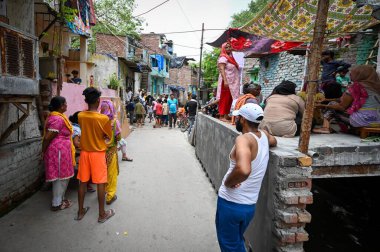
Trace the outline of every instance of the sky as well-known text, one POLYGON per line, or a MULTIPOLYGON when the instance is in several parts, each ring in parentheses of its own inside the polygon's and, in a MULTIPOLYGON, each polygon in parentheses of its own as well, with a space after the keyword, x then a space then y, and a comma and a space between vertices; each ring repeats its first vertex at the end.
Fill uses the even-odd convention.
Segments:
MULTIPOLYGON (((250 0, 171 0, 161 6, 146 14, 141 16, 144 20, 142 33, 147 33, 151 32, 160 33, 164 33, 193 30, 200 30, 203 22, 206 29, 226 29, 231 21, 231 15, 247 8, 250 0)), ((201 32, 193 33, 171 34, 166 34, 167 39, 173 41, 174 45, 174 52, 179 56, 187 56, 199 62, 201 32), (194 47, 196 48, 187 48, 179 45, 194 47)), ((133 15, 138 15, 164 2, 164 0, 135 0, 136 8, 133 15)), ((221 35, 224 31, 204 31, 204 43, 213 41, 221 35)), ((211 51, 212 47, 205 45, 204 50, 211 51)))

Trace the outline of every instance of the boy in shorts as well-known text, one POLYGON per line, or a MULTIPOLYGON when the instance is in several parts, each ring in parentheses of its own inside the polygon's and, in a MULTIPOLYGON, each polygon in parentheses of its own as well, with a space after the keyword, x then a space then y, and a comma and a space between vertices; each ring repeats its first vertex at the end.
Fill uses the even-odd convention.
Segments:
POLYGON ((110 218, 115 215, 115 211, 112 209, 105 211, 104 207, 105 203, 105 185, 107 182, 107 171, 106 156, 107 142, 112 136, 112 131, 111 122, 108 117, 97 112, 99 106, 101 93, 100 91, 93 87, 89 87, 84 90, 85 101, 88 105, 88 110, 78 114, 78 121, 81 128, 81 137, 80 146, 81 150, 77 177, 80 182, 78 193, 78 200, 79 208, 76 220, 81 220, 90 208, 88 207, 83 207, 87 184, 91 178, 93 183, 97 185, 99 212, 98 222, 103 223, 110 218))

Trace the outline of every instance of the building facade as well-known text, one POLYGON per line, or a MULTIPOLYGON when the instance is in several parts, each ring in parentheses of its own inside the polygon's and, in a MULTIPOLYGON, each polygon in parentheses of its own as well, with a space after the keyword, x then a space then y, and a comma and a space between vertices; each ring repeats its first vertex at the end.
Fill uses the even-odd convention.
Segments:
POLYGON ((41 156, 41 133, 39 129, 42 126, 36 109, 39 92, 38 75, 38 39, 35 34, 34 0, 13 0, 2 2, 0 12, 0 26, 1 52, 3 56, 1 60, 0 79, 0 182, 0 216, 30 194, 41 184, 43 171, 41 156))
MULTIPOLYGON (((172 42, 167 40, 165 34, 148 33, 150 34, 141 34, 141 39, 140 43, 148 55, 149 60, 149 64, 152 70, 147 77, 147 81, 146 85, 141 85, 145 90, 153 95, 166 94, 170 93, 171 91, 167 84, 165 84, 170 77, 169 70, 169 66, 173 51, 173 46, 172 42)), ((144 55, 143 49, 137 49, 138 54, 144 55)), ((143 78, 144 83, 146 79, 143 78)))

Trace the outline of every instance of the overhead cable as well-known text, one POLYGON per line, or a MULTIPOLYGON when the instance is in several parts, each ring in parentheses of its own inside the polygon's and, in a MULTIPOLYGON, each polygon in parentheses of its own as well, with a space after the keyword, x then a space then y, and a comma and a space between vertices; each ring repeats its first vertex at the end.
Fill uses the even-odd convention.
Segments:
POLYGON ((134 16, 134 18, 144 15, 150 12, 164 4, 169 1, 171 0, 167 0, 154 7, 145 12, 138 15, 134 16))

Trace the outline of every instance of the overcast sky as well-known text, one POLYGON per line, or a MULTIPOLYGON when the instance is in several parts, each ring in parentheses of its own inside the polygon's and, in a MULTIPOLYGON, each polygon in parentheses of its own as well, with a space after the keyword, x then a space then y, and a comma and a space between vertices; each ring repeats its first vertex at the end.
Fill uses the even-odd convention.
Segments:
MULTIPOLYGON (((196 30, 200 30, 203 22, 205 25, 205 29, 223 29, 227 27, 231 20, 231 16, 235 13, 247 8, 250 0, 171 0, 156 9, 142 16, 145 21, 143 25, 143 33, 155 32, 156 33, 164 33, 180 31, 196 30)), ((201 32, 194 33, 174 34, 166 34, 167 40, 173 40, 174 44, 174 51, 179 56, 189 56, 199 61, 201 32), (196 49, 178 46, 183 45, 192 47, 196 47, 196 49)), ((135 0, 137 6, 134 12, 134 16, 140 14, 165 1, 163 0, 135 0)), ((204 42, 210 42, 216 39, 223 31, 205 31, 204 36, 204 42)), ((212 48, 206 45, 206 51, 212 48)))

